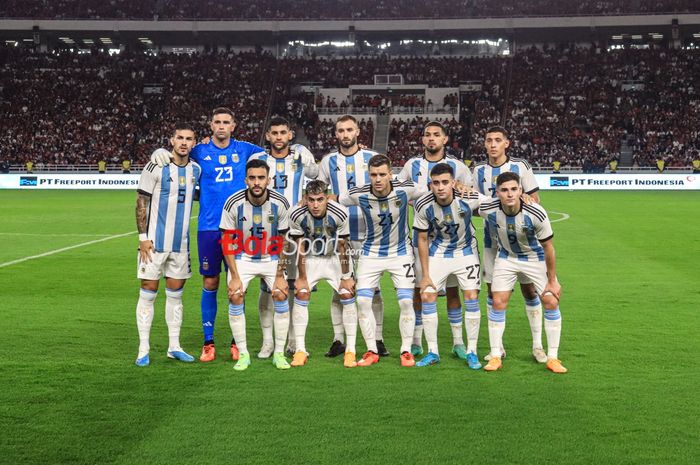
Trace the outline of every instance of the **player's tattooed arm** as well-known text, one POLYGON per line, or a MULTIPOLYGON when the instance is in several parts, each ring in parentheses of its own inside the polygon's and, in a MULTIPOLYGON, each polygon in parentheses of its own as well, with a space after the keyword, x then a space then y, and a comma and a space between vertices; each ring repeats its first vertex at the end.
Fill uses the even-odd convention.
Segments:
POLYGON ((148 195, 143 194, 139 192, 137 198, 135 215, 136 217, 137 228, 139 235, 139 252, 141 261, 148 264, 151 260, 151 254, 154 249, 153 243, 147 237, 147 222, 148 210, 151 199, 148 195))

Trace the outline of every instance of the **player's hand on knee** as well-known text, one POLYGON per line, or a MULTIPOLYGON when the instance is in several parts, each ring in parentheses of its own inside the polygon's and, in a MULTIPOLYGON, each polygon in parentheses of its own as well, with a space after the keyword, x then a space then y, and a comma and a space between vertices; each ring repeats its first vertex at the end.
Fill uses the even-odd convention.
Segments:
POLYGON ((284 277, 276 277, 272 293, 273 300, 277 300, 279 301, 287 299, 289 289, 287 281, 284 277))
POLYGON ((419 287, 422 300, 430 300, 428 301, 434 300, 437 294, 437 290, 431 279, 428 277, 426 277, 420 282, 419 287))
POLYGON ((171 161, 172 153, 164 148, 159 148, 154 151, 151 156, 150 161, 155 164, 159 167, 167 166, 171 161))
POLYGON ((561 286, 556 279, 553 281, 548 281, 547 285, 546 285, 541 297, 545 299, 549 296, 553 296, 559 302, 561 295, 561 286))
POLYGON ((242 287, 242 283, 240 279, 236 279, 232 278, 228 283, 228 296, 230 300, 238 297, 243 294, 242 287))
POLYGON ((309 300, 310 292, 308 283, 306 279, 300 277, 295 280, 294 284, 295 290, 295 296, 302 300, 309 300))
POLYGON ((355 294, 355 282, 353 278, 348 278, 346 279, 341 279, 338 293, 341 299, 347 299, 352 298, 355 294))

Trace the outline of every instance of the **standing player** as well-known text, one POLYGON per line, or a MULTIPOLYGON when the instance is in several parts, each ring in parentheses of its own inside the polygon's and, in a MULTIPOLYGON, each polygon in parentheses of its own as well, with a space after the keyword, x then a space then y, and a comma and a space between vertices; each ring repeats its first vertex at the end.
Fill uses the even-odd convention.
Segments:
MULTIPOLYGON (((272 117, 265 137, 270 144, 270 153, 262 152, 251 155, 251 159, 259 159, 265 161, 270 168, 272 185, 271 189, 284 196, 293 207, 302 201, 304 177, 315 179, 319 170, 310 151, 305 147, 299 144, 290 145, 294 135, 287 120, 280 117, 272 117)), ((273 349, 272 321, 274 313, 271 296, 268 289, 261 284, 259 298, 259 312, 263 338, 262 347, 258 354, 258 358, 270 358, 273 349)), ((291 256, 287 272, 287 276, 291 288, 296 277, 296 260, 291 256)), ((294 348, 293 326, 289 327, 290 348, 294 348)))
MULTIPOLYGON (((415 214, 413 224, 418 245, 417 250, 423 273, 422 280, 418 283, 421 294, 425 333, 429 352, 417 365, 424 366, 435 364, 440 361, 437 339, 437 291, 443 287, 451 276, 456 278, 463 292, 468 343, 466 360, 470 369, 481 369, 477 354, 477 344, 480 325, 480 312, 478 298, 480 283, 480 267, 473 227, 471 223, 472 213, 479 209, 479 194, 473 191, 466 199, 455 197, 455 181, 452 167, 444 162, 436 165, 431 171, 431 192, 423 196, 414 203, 415 214)), ((454 318, 453 314, 448 314, 452 323, 454 318)), ((461 315, 461 305, 457 310, 461 315)))
POLYGON ((298 259, 298 276, 295 283, 296 296, 292 313, 292 323, 296 340, 296 350, 291 366, 303 366, 308 358, 305 346, 305 334, 309 316, 308 311, 311 290, 320 281, 325 280, 341 297, 343 326, 346 337, 344 366, 349 368, 357 366, 355 351, 357 320, 354 291, 354 282, 348 244, 349 231, 348 212, 346 208, 328 198, 327 192, 328 186, 322 181, 315 180, 308 183, 306 190, 306 204, 295 208, 290 213, 290 236, 297 241, 298 259))
POLYGON ((173 163, 161 168, 151 162, 146 165, 139 180, 136 214, 136 219, 139 237, 138 277, 142 282, 136 310, 137 324, 140 341, 136 365, 149 366, 150 330, 154 314, 154 305, 160 280, 164 275, 166 279, 166 300, 165 313, 169 337, 167 357, 190 363, 195 360, 180 347, 179 335, 183 314, 182 295, 185 282, 191 277, 189 253, 189 220, 195 189, 201 175, 201 168, 190 160, 189 155, 195 143, 195 133, 188 124, 177 124, 171 140, 173 163))
POLYGON ((221 217, 220 229, 223 233, 221 246, 228 270, 229 321, 233 337, 237 343, 240 354, 234 369, 240 371, 247 369, 251 362, 247 347, 246 326, 244 307, 246 290, 249 283, 255 277, 261 277, 272 291, 275 313, 273 320, 274 332, 274 343, 273 364, 279 369, 291 368, 284 355, 284 345, 286 341, 289 323, 289 305, 287 299, 288 287, 285 274, 288 255, 288 248, 284 236, 288 230, 288 216, 289 204, 285 198, 276 192, 267 189, 270 180, 268 164, 261 160, 251 160, 247 163, 245 181, 248 188, 232 195, 226 200, 221 217))
MULTIPOLYGON (((199 270, 204 279, 201 300, 202 323, 204 335, 204 341, 200 361, 207 362, 215 359, 214 328, 217 311, 217 293, 219 286, 223 257, 221 249, 219 227, 223 205, 227 198, 237 191, 245 188, 245 167, 250 155, 263 151, 262 147, 246 142, 235 140, 231 136, 236 126, 236 121, 231 110, 224 107, 213 109, 211 122, 212 138, 208 143, 198 144, 192 151, 191 157, 202 167, 202 177, 200 185, 200 208, 198 222, 198 252, 200 266, 199 270)), ((151 156, 151 161, 160 165, 166 164, 170 161, 168 152, 158 150, 151 156)), ((233 340, 231 346, 231 355, 234 360, 238 360, 238 348, 233 340)))
MULTIPOLYGON (((506 150, 510 144, 507 131, 501 127, 497 126, 487 129, 485 137, 485 145, 488 155, 488 161, 477 164, 474 169, 474 177, 476 184, 476 188, 481 194, 496 198, 496 179, 501 173, 510 172, 518 174, 521 180, 523 191, 530 196, 535 202, 539 203, 538 186, 531 167, 525 160, 506 156, 506 150)), ((523 279, 520 284, 522 294, 525 300, 525 307, 532 334, 532 354, 538 363, 545 363, 547 359, 542 343, 542 308, 540 299, 532 282, 523 279)), ((491 312, 493 305, 491 288, 493 268, 498 244, 497 233, 490 225, 484 224, 484 250, 482 263, 483 279, 487 284, 488 291, 487 310, 491 312)))
POLYGON ((521 201, 522 189, 519 175, 513 172, 499 174, 496 183, 497 200, 481 203, 479 213, 492 230, 497 231, 498 249, 493 271, 492 289, 493 297, 493 309, 489 309, 488 320, 491 357, 484 369, 492 372, 502 367, 502 338, 504 333, 507 306, 516 280, 525 281, 533 284, 544 305, 545 330, 548 344, 546 367, 555 373, 567 373, 557 356, 561 330, 561 317, 559 306, 561 288, 556 275, 556 257, 552 239, 553 234, 550 222, 544 209, 537 204, 527 205, 521 201))
POLYGON ((396 290, 400 309, 400 318, 399 325, 402 342, 400 360, 402 366, 415 366, 414 357, 410 351, 415 322, 415 315, 413 309, 413 290, 415 283, 413 251, 410 242, 408 223, 409 202, 416 199, 426 192, 411 181, 392 181, 391 164, 389 158, 383 155, 375 155, 367 162, 371 184, 354 188, 340 195, 339 200, 342 205, 359 207, 365 221, 366 232, 357 268, 357 299, 359 310, 359 324, 368 349, 357 366, 368 366, 378 362, 377 344, 375 340, 375 323, 372 308, 372 300, 382 275, 386 271, 390 273, 396 290))
MULTIPOLYGON (((338 150, 327 155, 322 159, 318 179, 329 185, 334 199, 338 199, 340 195, 347 193, 349 189, 366 185, 370 183, 368 165, 370 158, 378 154, 372 151, 359 149, 358 138, 360 132, 357 120, 352 115, 343 115, 337 119, 335 127, 335 135, 338 142, 338 150)), ((334 340, 326 356, 335 357, 345 352, 342 316, 342 306, 338 295, 334 294, 331 306, 331 317, 334 330, 334 340)), ((349 206, 350 219, 350 243, 353 257, 357 256, 362 247, 366 230, 363 216, 358 206, 349 206)), ((372 309, 376 326, 375 333, 377 350, 380 356, 389 356, 383 341, 383 304, 380 292, 376 288, 372 301, 372 309)))
MULTIPOLYGON (((469 188, 473 186, 471 174, 462 161, 446 153, 445 148, 448 138, 445 128, 441 123, 433 121, 428 123, 424 128, 421 140, 424 148, 424 153, 408 160, 399 174, 399 181, 411 180, 418 185, 428 188, 431 181, 431 171, 437 164, 446 164, 452 168, 457 185, 469 188)), ((446 299, 448 318, 452 330, 453 340, 453 347, 452 352, 461 359, 467 360, 468 352, 464 344, 462 336, 462 305, 455 277, 451 275, 447 281, 446 299)), ((423 354, 421 343, 423 328, 421 313, 421 301, 420 290, 416 288, 414 294, 414 307, 416 322, 411 349, 411 353, 415 356, 423 354)), ((420 283, 422 279, 421 262, 416 258, 416 284, 420 283)), ((414 256, 417 257, 417 235, 413 237, 414 256)))

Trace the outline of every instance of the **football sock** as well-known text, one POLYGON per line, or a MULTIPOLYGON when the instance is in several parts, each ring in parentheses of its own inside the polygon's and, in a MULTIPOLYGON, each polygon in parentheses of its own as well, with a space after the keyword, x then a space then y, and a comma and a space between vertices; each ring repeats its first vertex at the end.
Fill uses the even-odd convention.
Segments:
POLYGON ((535 298, 530 300, 526 299, 525 302, 525 307, 531 330, 533 348, 543 348, 542 339, 542 306, 539 297, 536 296, 535 298))
POLYGON ((154 302, 157 295, 157 291, 151 291, 144 289, 140 289, 139 298, 137 303, 136 312, 137 327, 139 335, 139 350, 137 358, 141 358, 150 352, 150 330, 154 315, 154 302))
POLYGON ((497 357, 502 357, 501 349, 503 336, 506 322, 506 310, 500 311, 490 310, 488 314, 488 328, 491 351, 491 355, 497 357))
POLYGON ((169 342, 169 351, 181 350, 179 336, 183 318, 183 310, 182 297, 184 288, 174 290, 166 288, 165 320, 168 328, 169 342))
POLYGON ((289 326, 289 305, 286 299, 282 301, 274 301, 274 315, 273 319, 274 325, 274 352, 284 352, 285 344, 287 339, 289 326))
POLYGON ((422 344, 422 337, 424 328, 423 325, 422 312, 420 308, 416 309, 414 305, 415 321, 415 325, 414 329, 413 334, 412 344, 419 346, 423 345, 422 344))
POLYGON ((367 346, 367 350, 377 353, 376 336, 376 324, 373 311, 373 302, 374 290, 370 289, 360 289, 357 291, 358 323, 363 337, 367 346))
POLYGON ((229 304, 229 322, 231 329, 232 335, 236 342, 236 344, 240 353, 248 353, 247 347, 246 330, 246 321, 244 309, 244 304, 229 304))
POLYGON ((468 352, 477 353, 477 345, 480 327, 480 321, 481 317, 479 303, 478 299, 469 300, 465 298, 464 302, 465 308, 465 323, 467 336, 468 352))
POLYGON ((259 294, 258 303, 259 316, 263 339, 263 345, 267 344, 272 345, 273 341, 273 317, 274 313, 272 297, 270 293, 261 290, 259 294))
POLYGON ((453 341, 453 346, 458 345, 464 344, 462 332, 463 324, 463 320, 462 311, 461 307, 459 308, 449 309, 447 310, 448 318, 450 324, 453 341))
POLYGON ((335 294, 334 292, 331 304, 331 318, 334 334, 334 341, 336 340, 342 343, 344 342, 345 335, 343 319, 343 305, 339 296, 336 292, 335 294))
POLYGON ((287 345, 295 351, 298 350, 295 346, 296 346, 296 337, 294 329, 293 320, 293 310, 295 299, 294 291, 292 286, 289 286, 288 297, 288 308, 290 313, 289 318, 288 333, 287 337, 288 343, 287 345))
POLYGON ((439 355, 438 349, 437 330, 438 323, 437 308, 437 302, 430 303, 422 303, 423 325, 426 339, 428 346, 428 351, 439 355))
POLYGON ((217 311, 217 290, 209 290, 202 288, 201 299, 201 308, 202 324, 205 344, 214 343, 214 330, 217 311))
POLYGON ((407 289, 399 288, 397 290, 397 294, 400 311, 400 315, 399 326, 401 338, 401 347, 400 352, 410 352, 415 324, 415 313, 413 307, 413 288, 407 289))
POLYGON ((342 315, 344 331, 347 339, 346 344, 346 352, 356 353, 356 337, 358 320, 357 315, 356 301, 355 297, 348 299, 341 299, 340 302, 342 305, 342 315))
POLYGON ((373 317, 376 326, 375 331, 375 340, 383 340, 383 329, 384 309, 383 300, 379 289, 376 289, 373 296, 371 308, 373 313, 373 317))
POLYGON ((548 358, 558 359, 558 352, 561 330, 561 324, 562 320, 559 308, 544 311, 544 325, 547 339, 548 349, 548 358))
POLYGON ((292 326, 294 329, 294 335, 296 343, 296 351, 301 351, 306 352, 305 343, 305 334, 309 319, 308 306, 310 301, 306 300, 294 299, 294 306, 292 312, 292 326))

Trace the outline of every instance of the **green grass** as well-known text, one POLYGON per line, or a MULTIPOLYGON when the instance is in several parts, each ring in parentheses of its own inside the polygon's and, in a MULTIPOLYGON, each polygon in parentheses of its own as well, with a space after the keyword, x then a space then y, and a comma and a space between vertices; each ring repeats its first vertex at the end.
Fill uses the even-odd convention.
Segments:
MULTIPOLYGON (((0 268, 0 432, 0 463, 5 464, 215 464, 454 464, 694 464, 700 454, 697 393, 700 377, 696 360, 700 352, 698 266, 700 255, 700 198, 697 193, 544 192, 543 203, 550 211, 569 213, 570 219, 554 223, 562 297, 563 331, 560 355, 570 372, 556 377, 531 360, 528 328, 521 296, 513 296, 505 339, 508 355, 502 372, 475 372, 447 355, 451 341, 443 307, 440 311, 441 365, 422 369, 401 369, 398 365, 398 309, 394 296, 386 292, 385 338, 393 356, 368 369, 344 370, 341 360, 322 357, 332 338, 328 304, 330 293, 325 285, 313 296, 307 346, 313 355, 306 367, 279 373, 269 362, 254 360, 250 370, 237 374, 224 356, 210 364, 183 365, 165 359, 167 339, 163 313, 163 292, 158 298, 152 337, 152 366, 141 370, 132 365, 138 348, 134 309, 137 297, 135 234, 0 268)), ((0 263, 134 230, 134 192, 6 191, 0 193, 2 209, 0 263)), ((185 291, 185 321, 182 332, 183 347, 196 354, 202 341, 199 310, 200 277, 195 274, 185 291)), ((255 350, 261 341, 256 308, 257 290, 252 286, 247 305, 249 344, 255 350)), ((222 291, 216 331, 222 352, 230 335, 222 291)), ((486 318, 482 315, 481 356, 487 353, 486 318)))

